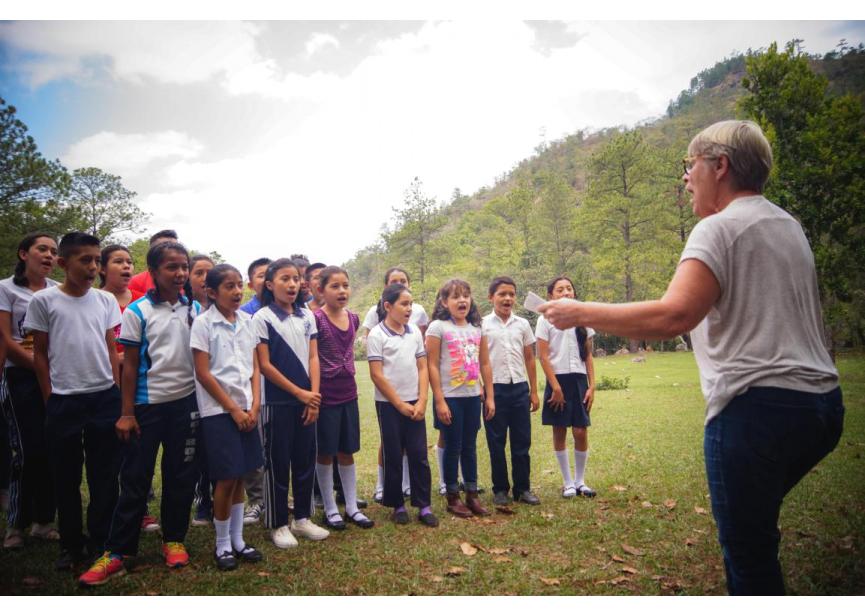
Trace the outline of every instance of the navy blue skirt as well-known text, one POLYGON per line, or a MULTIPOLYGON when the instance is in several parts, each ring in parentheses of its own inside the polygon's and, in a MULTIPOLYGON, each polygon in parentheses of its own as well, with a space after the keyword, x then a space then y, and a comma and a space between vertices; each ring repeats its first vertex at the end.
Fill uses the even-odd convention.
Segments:
POLYGON ((588 387, 587 375, 580 373, 570 373, 566 374, 556 374, 556 378, 561 386, 565 401, 564 406, 559 410, 553 408, 548 400, 552 395, 552 387, 547 383, 544 394, 544 403, 542 413, 542 425, 548 425, 566 427, 587 427, 591 425, 590 417, 583 403, 588 387))
POLYGON ((247 432, 240 431, 229 413, 205 417, 201 420, 202 436, 204 440, 207 466, 210 480, 227 480, 241 478, 250 472, 263 466, 263 454, 261 441, 257 427, 247 432))

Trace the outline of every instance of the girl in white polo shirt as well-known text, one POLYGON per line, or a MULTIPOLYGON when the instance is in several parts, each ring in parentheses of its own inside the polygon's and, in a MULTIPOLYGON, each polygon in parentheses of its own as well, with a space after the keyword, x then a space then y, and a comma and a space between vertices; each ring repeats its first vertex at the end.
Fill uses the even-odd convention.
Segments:
MULTIPOLYGON (((541 315, 536 326, 539 359, 547 380, 542 415, 542 424, 552 426, 554 450, 563 478, 562 497, 569 498, 577 496, 594 497, 597 493, 585 484, 584 478, 588 455, 588 444, 587 429, 591 423, 589 414, 594 400, 594 369, 592 357, 592 338, 595 334, 594 330, 581 327, 559 330, 553 326, 541 315), (569 456, 566 447, 567 430, 570 426, 573 434, 575 462, 573 478, 571 475, 569 456)), ((548 283, 547 294, 549 299, 574 298, 575 293, 572 281, 563 275, 548 283)))
POLYGON ((240 560, 258 563, 262 558, 261 553, 243 540, 243 523, 245 494, 243 476, 263 465, 261 441, 256 426, 259 414, 260 394, 260 375, 255 347, 257 342, 251 316, 239 310, 243 295, 243 280, 239 271, 231 265, 221 263, 208 271, 205 282, 211 307, 192 323, 191 341, 196 373, 196 390, 205 446, 207 475, 216 483, 213 492, 213 516, 216 533, 215 561, 219 570, 234 570, 240 560))

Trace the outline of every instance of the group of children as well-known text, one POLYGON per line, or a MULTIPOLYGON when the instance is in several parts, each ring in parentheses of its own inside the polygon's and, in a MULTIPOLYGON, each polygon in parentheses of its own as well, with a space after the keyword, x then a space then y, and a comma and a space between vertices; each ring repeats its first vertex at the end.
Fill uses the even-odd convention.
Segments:
MULTIPOLYGON (((493 312, 481 319, 468 282, 450 279, 437 293, 431 320, 411 295, 409 275, 398 267, 386 271, 382 295, 363 320, 346 308, 352 292, 347 271, 299 257, 255 260, 246 272, 255 296, 243 305, 244 279, 236 267, 189 254, 172 230, 152 236, 145 271, 133 277, 132 257, 122 245, 100 246, 98 238, 75 231, 57 243, 46 233, 33 233, 20 241, 15 275, 0 282, 0 357, 5 363, 3 409, 11 454, 6 548, 22 547, 27 526, 32 537, 60 540, 59 570, 96 558, 79 580, 82 585, 97 585, 125 572, 124 559, 137 554, 140 533, 161 527, 147 509, 158 451, 162 447, 160 516, 165 564, 180 568, 190 561, 184 545, 194 503, 194 524, 215 526, 214 564, 222 571, 262 559, 262 553, 243 539, 243 526, 263 518, 276 548, 296 547, 298 537, 320 541, 351 523, 367 530, 374 526, 357 494, 354 456, 360 449, 360 415, 354 357, 355 336, 363 329, 380 433, 379 470, 374 499, 390 509, 395 524, 410 523, 406 497, 425 526, 439 525, 431 506, 431 473, 427 456, 426 413, 429 389, 432 393, 441 494, 447 497, 447 511, 458 517, 489 514, 479 497, 476 444, 482 416, 490 455, 494 505, 541 503, 530 487, 531 412, 539 410, 534 347, 546 376, 542 422, 553 427, 554 446, 563 477, 562 497, 596 495, 584 482, 589 414, 593 400, 592 329, 557 330, 540 317, 534 334, 528 321, 514 313, 517 288, 511 277, 495 277, 488 289, 493 312), (89 493, 86 537, 82 530, 81 470, 85 464, 89 493), (324 528, 312 522, 314 485, 322 498, 324 528), (572 475, 566 444, 567 427, 573 428, 576 462, 572 475), (48 278, 56 262, 66 273, 61 285, 48 278), (510 432, 512 485, 504 449, 510 432), (340 515, 334 487, 346 508, 340 515), (58 529, 51 527, 57 508, 58 529)), ((548 298, 575 297, 572 281, 563 276, 549 283, 548 298)))

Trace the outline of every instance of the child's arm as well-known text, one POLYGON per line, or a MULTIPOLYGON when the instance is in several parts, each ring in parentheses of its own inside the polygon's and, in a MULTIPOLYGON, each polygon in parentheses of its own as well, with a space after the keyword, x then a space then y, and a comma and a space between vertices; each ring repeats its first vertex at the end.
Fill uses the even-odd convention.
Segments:
POLYGON ((133 433, 140 437, 140 428, 134 413, 134 407, 138 370, 140 359, 137 347, 132 347, 124 353, 124 362, 121 374, 121 415, 115 425, 115 430, 120 441, 128 441, 133 433))
POLYGON ((440 362, 441 342, 441 338, 434 336, 427 336, 425 339, 429 380, 433 393, 435 411, 438 418, 444 425, 450 425, 452 418, 451 413, 445 399, 441 383, 440 362))
POLYGON ((33 359, 33 368, 37 378, 43 398, 43 401, 47 402, 52 390, 50 379, 50 374, 48 354, 48 348, 49 342, 48 333, 34 330, 33 335, 34 350, 33 359))
POLYGON ((415 407, 401 399, 394 388, 384 375, 383 368, 383 362, 379 360, 369 361, 370 375, 375 386, 387 400, 390 403, 402 414, 409 417, 413 417, 415 407))
POLYGON ((270 382, 293 395, 306 406, 313 405, 317 408, 320 403, 321 399, 320 393, 300 388, 283 375, 270 361, 269 356, 269 349, 266 342, 262 342, 257 345, 257 354, 259 362, 260 371, 270 382))
POLYGON ((224 390, 211 372, 209 366, 210 354, 200 349, 192 348, 196 379, 202 386, 231 416, 240 431, 249 431, 254 425, 247 414, 224 390))
POLYGON ((35 370, 33 354, 22 347, 21 344, 12 339, 12 312, 0 311, 0 332, 6 341, 7 358, 17 366, 32 370, 35 370))
POLYGON ((317 420, 319 411, 320 395, 320 368, 317 347, 317 339, 314 338, 309 340, 309 373, 312 393, 318 395, 319 403, 313 404, 307 404, 303 413, 304 425, 309 425, 317 420))
POLYGON ((426 356, 422 356, 417 359, 418 378, 419 384, 418 399, 414 406, 414 411, 411 419, 418 421, 424 420, 427 403, 429 384, 428 364, 426 356))
POLYGON ((106 331, 105 339, 108 349, 109 359, 111 366, 113 379, 118 389, 121 385, 120 377, 120 367, 115 343, 114 330, 112 329, 106 331))
POLYGON ((536 363, 533 346, 529 344, 523 347, 524 360, 528 377, 530 389, 530 402, 531 412, 536 412, 539 408, 540 404, 538 395, 536 363))
POLYGON ((591 338, 588 338, 585 343, 586 355, 586 362, 588 384, 588 388, 583 401, 587 412, 590 412, 594 398, 594 392, 595 380, 593 358, 593 342, 591 338))
POLYGON ((483 380, 485 413, 484 414, 485 420, 491 420, 495 414, 494 387, 491 365, 489 358, 489 352, 486 337, 482 335, 480 342, 479 356, 481 375, 483 380))
POLYGON ((552 390, 552 395, 548 400, 552 408, 557 411, 562 409, 565 401, 561 387, 556 377, 550 361, 549 348, 549 341, 538 338, 537 340, 540 362, 548 383, 552 390))
POLYGON ((254 349, 253 354, 253 374, 251 378, 251 384, 253 395, 252 407, 249 410, 249 416, 254 426, 257 423, 260 412, 261 392, 261 375, 257 353, 254 349))

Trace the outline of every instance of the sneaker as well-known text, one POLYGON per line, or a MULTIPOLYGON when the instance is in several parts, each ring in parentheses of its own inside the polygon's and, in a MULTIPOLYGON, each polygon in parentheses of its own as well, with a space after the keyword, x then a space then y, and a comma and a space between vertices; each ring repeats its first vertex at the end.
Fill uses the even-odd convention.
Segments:
POLYGON ((515 497, 515 501, 521 502, 530 505, 540 505, 540 499, 532 492, 527 490, 521 493, 515 497))
POLYGON ((506 491, 494 492, 493 502, 495 506, 506 506, 511 503, 511 499, 506 491))
POLYGON ((438 527, 439 521, 435 515, 431 512, 424 515, 419 515, 418 520, 424 525, 428 527, 438 527))
POLYGON ((14 528, 8 528, 4 537, 3 546, 6 549, 18 549, 24 547, 24 535, 21 530, 14 528))
POLYGON ((590 498, 594 498, 597 494, 597 492, 586 485, 582 484, 576 488, 576 494, 580 496, 590 498))
POLYGON ((214 557, 218 571, 228 571, 235 570, 238 566, 237 560, 233 552, 229 551, 225 551, 219 554, 214 553, 214 557))
POLYGON ((248 507, 244 515, 243 524, 246 525, 253 525, 259 523, 261 516, 262 511, 261 506, 257 504, 254 504, 248 507))
POLYGON ((288 524, 270 532, 273 543, 277 548, 284 549, 293 548, 298 546, 298 542, 290 530, 288 524))
POLYGON ((442 483, 441 483, 439 487, 439 488, 438 492, 440 496, 445 496, 447 493, 446 485, 442 483))
POLYGON ((572 484, 562 488, 562 497, 566 499, 570 499, 577 496, 577 491, 575 486, 572 484))
POLYGON ((297 520, 292 520, 290 527, 291 532, 296 535, 310 540, 317 541, 324 540, 330 535, 329 531, 314 524, 308 517, 307 519, 297 520))
POLYGON ((141 526, 141 530, 148 533, 153 532, 160 530, 160 526, 156 517, 148 514, 146 514, 142 517, 141 526))
POLYGON ((262 553, 260 552, 251 545, 247 543, 241 551, 233 550, 233 554, 236 560, 252 563, 256 563, 262 561, 263 557, 262 553))
POLYGON ((189 561, 189 556, 183 543, 177 542, 169 542, 163 544, 162 550, 166 565, 171 568, 179 568, 188 565, 189 561))
POLYGON ((391 518, 395 523, 400 525, 404 525, 408 524, 410 520, 408 514, 406 510, 399 510, 392 513, 391 518))
POLYGON ((126 573, 123 560, 121 556, 106 551, 102 556, 98 558, 86 572, 79 577, 79 584, 83 586, 96 586, 104 584, 113 576, 121 576, 126 573))
POLYGON ((210 518, 204 517, 196 517, 192 520, 191 524, 196 527, 203 527, 210 526, 211 522, 210 518))

